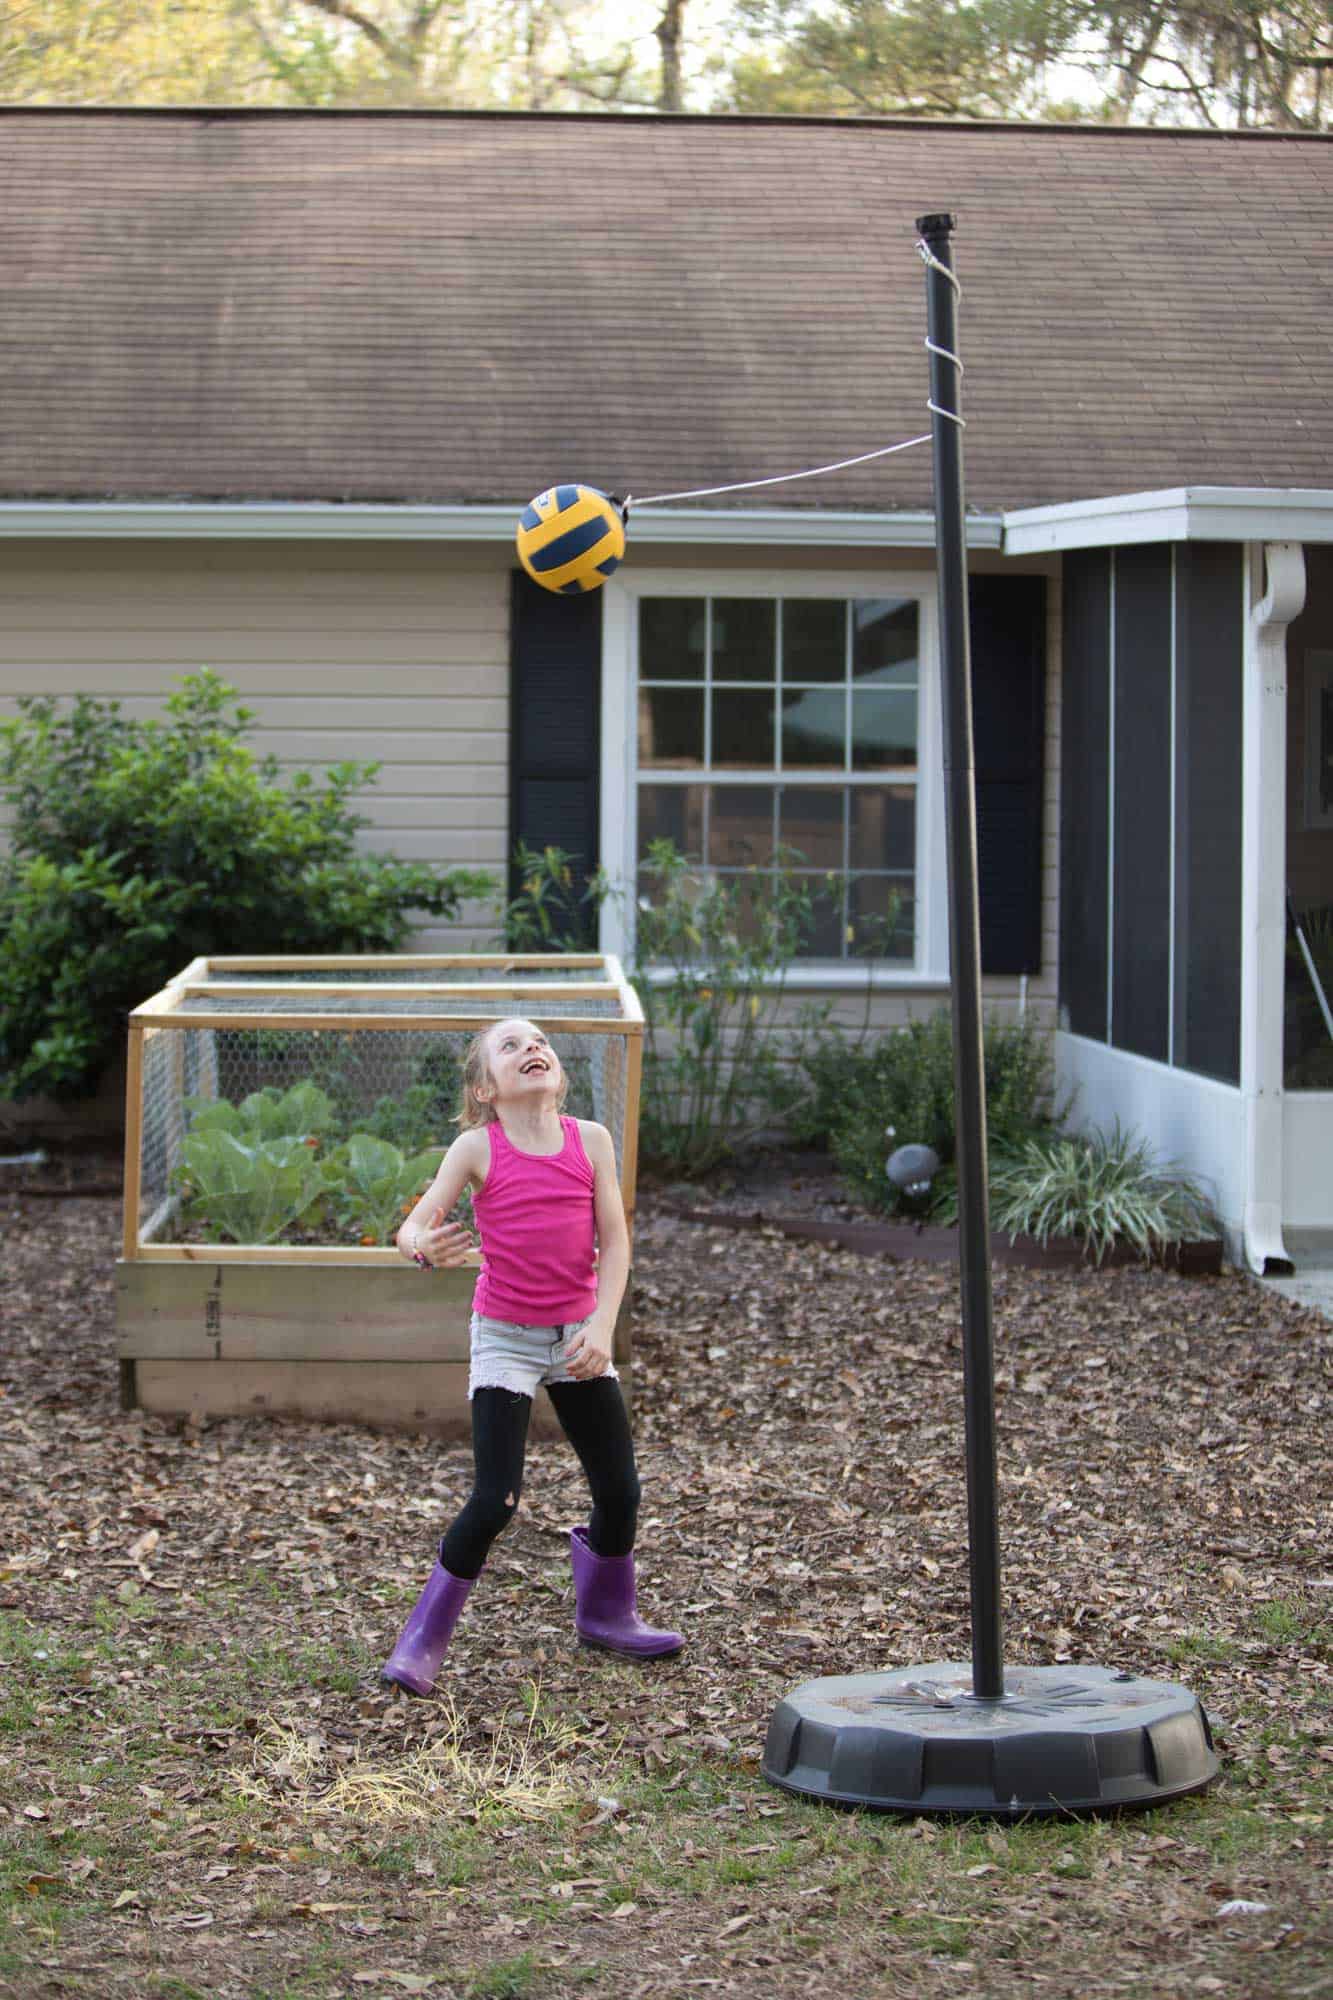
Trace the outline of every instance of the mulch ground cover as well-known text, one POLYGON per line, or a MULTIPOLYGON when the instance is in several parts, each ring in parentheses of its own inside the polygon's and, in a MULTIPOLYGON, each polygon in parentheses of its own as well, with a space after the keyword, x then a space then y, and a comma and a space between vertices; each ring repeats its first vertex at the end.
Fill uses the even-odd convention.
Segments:
MULTIPOLYGON (((0 1456, 6 1501, 0 1561, 0 1994, 270 2000, 285 1996, 735 1995, 1313 1995, 1333 1991, 1328 1909, 1333 1645, 1329 1325, 1236 1274, 1189 1280, 1152 1270, 995 1272, 1006 1653, 1015 1663, 1092 1662, 1188 1683, 1207 1704, 1225 1766, 1210 1794, 1143 1816, 1010 1827, 835 1813, 768 1788, 757 1771, 767 1720, 784 1691, 813 1676, 969 1656, 957 1273, 681 1220, 649 1190, 637 1226, 634 1415, 643 1479, 640 1602, 689 1632, 686 1654, 646 1671, 575 1646, 566 1532, 582 1515, 581 1478, 566 1446, 533 1444, 520 1512, 472 1595, 435 1702, 389 1698, 375 1675, 470 1479, 467 1445, 291 1422, 170 1423, 119 1410, 113 1320, 118 1202, 1 1189, 0 1456)), ((828 1183, 769 1170, 767 1199, 817 1211, 840 1201, 828 1183)))

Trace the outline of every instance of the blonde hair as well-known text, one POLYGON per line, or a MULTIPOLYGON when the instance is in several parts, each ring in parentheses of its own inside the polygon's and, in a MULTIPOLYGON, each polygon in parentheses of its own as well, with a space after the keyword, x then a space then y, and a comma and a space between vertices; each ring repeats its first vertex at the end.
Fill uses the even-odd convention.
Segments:
MULTIPOLYGON (((462 1059, 463 1103, 455 1121, 464 1129, 474 1129, 496 1121, 498 1114, 492 1101, 482 1098, 479 1093, 481 1087, 494 1082, 486 1057, 486 1040, 498 1022, 471 1037, 462 1059)), ((561 1063, 561 1081, 556 1104, 557 1111, 563 1110, 569 1088, 569 1079, 561 1063)))

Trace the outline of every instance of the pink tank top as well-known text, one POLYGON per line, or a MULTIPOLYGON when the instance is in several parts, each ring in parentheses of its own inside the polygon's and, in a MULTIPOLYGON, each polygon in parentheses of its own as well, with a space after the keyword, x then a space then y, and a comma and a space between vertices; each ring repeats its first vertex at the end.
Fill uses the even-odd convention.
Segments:
POLYGON ((498 1119, 489 1123, 490 1165, 485 1184, 473 1194, 473 1206, 480 1234, 483 1261, 472 1304, 475 1313, 521 1325, 563 1324, 588 1317, 596 1308, 594 1171, 584 1151, 576 1118, 561 1116, 565 1144, 555 1156, 532 1155, 512 1145, 498 1119))

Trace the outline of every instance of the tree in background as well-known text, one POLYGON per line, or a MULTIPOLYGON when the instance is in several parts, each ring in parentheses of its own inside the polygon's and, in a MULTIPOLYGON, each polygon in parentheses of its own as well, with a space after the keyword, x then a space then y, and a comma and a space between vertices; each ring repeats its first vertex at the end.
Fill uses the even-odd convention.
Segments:
POLYGON ((675 111, 700 108, 768 114, 1085 119, 1299 130, 1328 129, 1333 24, 1326 0, 963 0, 731 0, 632 0, 241 0, 0 0, 0 97, 11 103, 204 104, 675 111))
POLYGON ((1288 0, 1280 6, 1214 4, 1214 0, 1168 0, 1168 4, 1130 6, 1109 0, 1089 8, 1089 52, 1081 57, 1095 77, 1110 84, 1105 114, 1122 121, 1145 118, 1219 126, 1322 130, 1329 124, 1329 74, 1333 67, 1333 14, 1325 0, 1288 0))
POLYGON ((244 103, 260 105, 285 101, 281 87, 269 72, 261 44, 231 0, 190 0, 186 7, 169 0, 0 0, 0 99, 11 104, 73 104, 244 103))
POLYGON ((735 24, 742 38, 725 89, 726 107, 740 111, 968 117, 1034 117, 1317 130, 1329 126, 1327 76, 1333 67, 1333 19, 1325 0, 1282 0, 1282 4, 1221 5, 1215 0, 913 0, 737 0, 735 24), (1080 76, 1087 82, 1070 97, 1068 85, 1080 76))
POLYGON ((838 0, 834 6, 812 6, 805 0, 739 0, 736 19, 752 45, 737 55, 731 71, 731 107, 740 111, 969 118, 1030 116, 1039 106, 1041 71, 1068 41, 1077 10, 1062 0, 897 0, 838 0))
POLYGON ((10 103, 197 104, 547 109, 607 106, 679 108, 680 50, 687 0, 667 0, 659 37, 663 75, 660 88, 638 52, 643 40, 606 27, 607 11, 594 0, 7 0, 0 0, 0 96, 10 103))

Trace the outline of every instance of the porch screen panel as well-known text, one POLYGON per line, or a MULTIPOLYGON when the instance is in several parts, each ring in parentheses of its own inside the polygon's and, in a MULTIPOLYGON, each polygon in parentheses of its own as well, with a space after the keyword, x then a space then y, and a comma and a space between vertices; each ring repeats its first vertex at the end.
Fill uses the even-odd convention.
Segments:
POLYGON ((1112 1046, 1164 1062, 1169 1060, 1171 936, 1171 551, 1169 545, 1118 550, 1115 559, 1114 636, 1114 722, 1111 1028, 1112 1046))
POLYGON ((1064 559, 1061 731, 1060 926, 1060 1003, 1062 1023, 1075 1034, 1105 1041, 1107 1032, 1108 836, 1111 559, 1104 551, 1069 553, 1064 559))
POLYGON ((1184 544, 1176 549, 1176 813, 1173 1061, 1178 1065, 1238 1085, 1240 1062, 1241 853, 1243 597, 1242 551, 1237 544, 1184 544))

